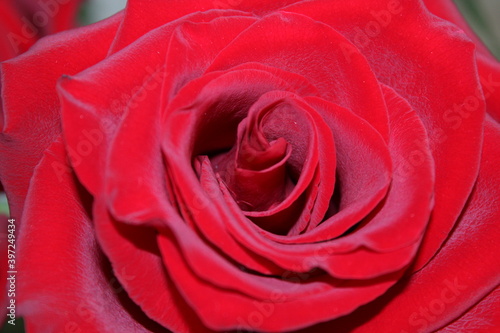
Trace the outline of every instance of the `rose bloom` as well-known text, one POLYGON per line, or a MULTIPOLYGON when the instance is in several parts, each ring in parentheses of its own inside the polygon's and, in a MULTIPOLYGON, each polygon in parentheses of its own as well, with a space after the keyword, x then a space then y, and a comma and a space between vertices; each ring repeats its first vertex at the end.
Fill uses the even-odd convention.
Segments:
POLYGON ((499 329, 499 285, 500 145, 500 65, 473 35, 450 1, 403 0, 299 1, 162 1, 130 0, 125 11, 96 24, 43 38, 24 54, 1 64, 3 121, 1 179, 7 193, 13 217, 19 221, 16 304, 17 315, 24 317, 28 332, 212 332, 216 331, 303 332, 492 332, 499 329))

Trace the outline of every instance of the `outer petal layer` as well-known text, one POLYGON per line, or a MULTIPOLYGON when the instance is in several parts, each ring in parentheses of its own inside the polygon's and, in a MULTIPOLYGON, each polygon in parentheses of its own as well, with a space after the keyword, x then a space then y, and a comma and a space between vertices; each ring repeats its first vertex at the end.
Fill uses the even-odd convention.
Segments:
MULTIPOLYGON (((59 332, 80 330, 86 332, 162 332, 163 330, 143 314, 137 306, 129 300, 123 289, 111 272, 110 265, 96 241, 90 213, 92 198, 78 183, 72 173, 62 174, 63 182, 58 183, 58 176, 52 168, 53 161, 67 166, 64 148, 59 139, 48 148, 35 172, 38 181, 30 186, 27 199, 27 208, 23 215, 24 225, 22 235, 18 242, 20 255, 18 263, 18 313, 26 319, 29 331, 38 332, 59 332)), ((130 280, 137 279, 132 273, 122 270, 120 274, 130 280)))
MULTIPOLYGON (((402 280, 379 299, 357 310, 350 315, 323 325, 312 327, 304 332, 332 331, 339 332, 358 332, 367 333, 376 331, 381 327, 396 327, 403 332, 413 332, 417 331, 428 332, 436 330, 454 321, 462 316, 467 317, 477 323, 484 315, 475 309, 470 315, 465 314, 485 297, 498 287, 500 283, 498 272, 500 260, 495 249, 500 231, 500 200, 500 190, 498 186, 500 179, 497 167, 500 162, 500 127, 490 119, 486 121, 484 146, 482 153, 481 167, 478 180, 456 227, 441 249, 425 268, 402 280)), ((498 304, 493 304, 490 309, 483 308, 486 312, 498 310, 498 304)), ((491 331, 491 326, 487 326, 486 332, 491 331)), ((493 293, 493 302, 498 298, 493 293)), ((486 313, 488 318, 496 316, 486 313)), ((484 306, 492 303, 487 301, 484 306)))
MULTIPOLYGON (((0 153, 4 159, 0 165, 1 181, 8 196, 12 217, 20 219, 24 200, 35 167, 39 162, 44 151, 61 134, 60 105, 55 87, 58 79, 64 74, 72 75, 104 59, 122 16, 118 15, 90 26, 48 37, 42 40, 27 53, 5 62, 0 65, 1 72, 2 106, 3 127, 0 136, 0 153)), ((69 171, 58 164, 53 170, 61 175, 69 171)))

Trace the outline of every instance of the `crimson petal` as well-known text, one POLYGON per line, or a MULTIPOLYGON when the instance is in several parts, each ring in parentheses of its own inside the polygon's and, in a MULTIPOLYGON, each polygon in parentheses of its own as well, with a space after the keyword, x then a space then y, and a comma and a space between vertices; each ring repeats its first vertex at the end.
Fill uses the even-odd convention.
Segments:
MULTIPOLYGON (((73 174, 67 173, 62 174, 63 182, 56 186, 59 177, 53 170, 52 164, 56 162, 68 167, 64 146, 60 138, 49 147, 35 171, 36 182, 31 183, 26 201, 27 207, 23 215, 23 231, 18 242, 20 255, 18 259, 17 300, 19 315, 25 318, 29 330, 59 332, 71 330, 79 330, 87 332, 115 332, 119 330, 125 332, 163 332, 163 329, 146 317, 136 305, 130 301, 115 277, 111 274, 111 269, 96 240, 89 210, 93 200, 77 183, 73 174)), ((136 278, 130 271, 121 270, 122 277, 130 281, 136 278)))
POLYGON ((414 269, 418 269, 425 265, 436 252, 452 229, 473 187, 479 168, 483 121, 485 112, 483 99, 477 75, 474 46, 461 30, 431 14, 420 1, 400 2, 388 2, 384 0, 375 0, 370 2, 370 7, 366 9, 366 1, 333 2, 325 0, 310 2, 301 2, 286 8, 287 11, 297 12, 330 25, 358 46, 362 51, 380 81, 391 87, 409 103, 422 121, 427 131, 436 168, 435 207, 414 269), (383 25, 377 24, 379 28, 372 38, 359 38, 359 29, 370 28, 369 22, 376 22, 375 15, 380 15, 385 10, 389 18, 383 25), (449 82, 460 82, 460 85, 450 85, 449 82))
MULTIPOLYGON (((32 174, 44 151, 60 134, 61 126, 59 110, 60 104, 55 88, 57 80, 64 74, 72 75, 104 59, 121 18, 120 14, 98 23, 69 32, 65 32, 45 38, 39 42, 27 52, 20 56, 0 64, 2 76, 2 105, 4 124, 0 138, 0 151, 6 162, 0 164, 1 181, 9 197, 11 216, 20 219, 24 201, 32 174), (44 68, 43 75, 40 75, 40 68, 44 68)), ((69 171, 61 165, 56 164, 53 171, 62 176, 69 171)))

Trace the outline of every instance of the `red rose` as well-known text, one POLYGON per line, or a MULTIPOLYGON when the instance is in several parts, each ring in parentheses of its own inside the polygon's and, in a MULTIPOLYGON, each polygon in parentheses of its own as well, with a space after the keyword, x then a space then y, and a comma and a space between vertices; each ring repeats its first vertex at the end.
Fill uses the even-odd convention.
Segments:
POLYGON ((430 13, 421 1, 281 1, 268 4, 255 1, 177 2, 134 0, 124 12, 97 24, 45 38, 23 55, 1 64, 5 120, 0 149, 6 158, 0 172, 15 217, 21 219, 17 309, 25 317, 29 332, 208 332, 212 331, 407 332, 453 331, 457 326, 492 331, 497 327, 498 293, 499 177, 498 173, 500 128, 496 120, 500 66, 485 54, 488 66, 476 63, 475 45, 462 30, 430 13))

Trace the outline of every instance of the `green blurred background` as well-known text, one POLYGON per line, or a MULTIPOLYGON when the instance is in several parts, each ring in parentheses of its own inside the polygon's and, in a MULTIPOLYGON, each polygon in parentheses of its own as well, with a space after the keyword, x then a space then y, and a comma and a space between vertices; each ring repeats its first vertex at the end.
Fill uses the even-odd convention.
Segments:
MULTIPOLYGON (((497 58, 500 59, 500 0, 454 0, 472 27, 483 41, 497 58)), ((122 9, 125 5, 126 0, 88 0, 82 7, 80 18, 82 25, 98 21, 111 15, 122 9)), ((16 318, 16 326, 6 324, 0 331, 0 333, 24 333, 24 325, 21 318, 16 318)), ((7 200, 4 194, 0 194, 0 214, 8 214, 7 200)))
POLYGON ((454 0, 457 5, 471 26, 486 45, 499 60, 500 58, 500 0, 454 0))

